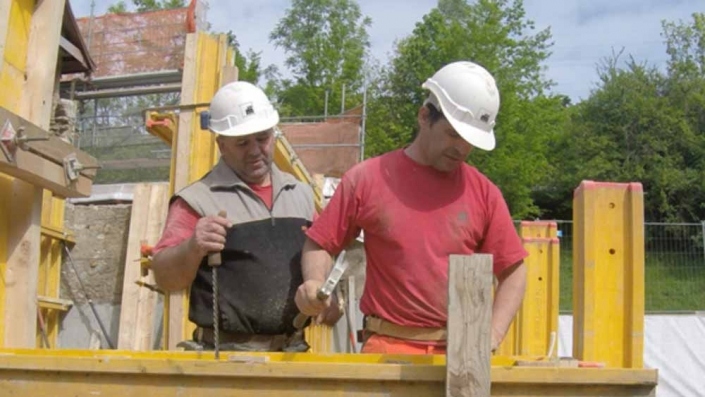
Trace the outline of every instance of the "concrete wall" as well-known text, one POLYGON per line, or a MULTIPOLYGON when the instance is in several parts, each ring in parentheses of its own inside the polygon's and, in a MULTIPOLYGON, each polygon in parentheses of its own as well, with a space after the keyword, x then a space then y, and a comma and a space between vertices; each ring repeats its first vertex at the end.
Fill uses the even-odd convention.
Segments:
POLYGON ((124 270, 131 209, 130 204, 104 205, 75 205, 67 203, 65 222, 66 227, 75 233, 76 243, 71 252, 72 264, 66 257, 62 269, 61 297, 73 300, 74 305, 63 319, 59 336, 59 348, 88 348, 99 339, 101 347, 105 348, 109 346, 102 334, 101 329, 95 315, 88 304, 87 297, 92 300, 97 313, 112 341, 116 345, 118 332, 124 270))

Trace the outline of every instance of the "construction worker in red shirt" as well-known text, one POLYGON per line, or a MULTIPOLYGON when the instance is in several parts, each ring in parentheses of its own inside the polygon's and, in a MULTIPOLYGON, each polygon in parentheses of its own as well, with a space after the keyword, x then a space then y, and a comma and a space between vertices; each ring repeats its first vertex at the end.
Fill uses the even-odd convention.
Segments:
POLYGON ((493 255, 493 271, 498 281, 495 294, 491 326, 493 351, 500 344, 522 301, 526 282, 526 271, 523 261, 527 255, 515 228, 506 203, 498 187, 479 171, 465 162, 473 147, 490 152, 495 146, 494 126, 500 103, 499 93, 494 79, 490 73, 476 63, 461 61, 445 65, 422 85, 430 94, 418 111, 418 132, 412 143, 408 146, 359 163, 344 174, 330 202, 308 231, 302 254, 303 283, 298 288, 295 299, 300 312, 310 316, 320 315, 332 302, 318 300, 316 295, 331 269, 331 260, 363 231, 367 266, 365 286, 360 306, 365 318, 365 338, 362 353, 413 354, 444 354, 446 346, 448 263, 450 254, 488 253, 493 255))
MULTIPOLYGON (((297 287, 302 281, 300 256, 305 237, 304 232, 316 215, 312 188, 278 168, 273 162, 275 128, 279 121, 279 115, 261 89, 247 82, 237 81, 221 87, 212 99, 209 109, 208 129, 215 134, 221 157, 216 165, 203 177, 175 193, 171 200, 163 235, 154 249, 152 268, 157 284, 166 291, 190 290, 188 319, 197 325, 192 340, 181 341, 186 349, 213 349, 251 351, 306 351, 308 346, 292 323, 298 312, 293 299, 297 287), (211 252, 221 252, 222 263, 218 268, 218 294, 213 282, 213 268, 208 265, 207 256, 211 252), (214 311, 214 298, 218 300, 219 311, 214 311)), ((321 317, 323 322, 334 324, 341 315, 334 304, 328 314, 321 317)))

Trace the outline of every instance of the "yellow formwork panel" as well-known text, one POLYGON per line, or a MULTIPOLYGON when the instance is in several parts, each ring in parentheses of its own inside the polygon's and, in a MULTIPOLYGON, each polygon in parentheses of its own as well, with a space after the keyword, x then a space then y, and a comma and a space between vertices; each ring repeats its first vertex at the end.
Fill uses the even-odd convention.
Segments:
POLYGON ((4 61, 16 69, 22 71, 26 70, 28 46, 31 20, 35 4, 35 0, 13 0, 10 10, 10 19, 6 39, 4 55, 4 61))
MULTIPOLYGON (((0 387, 6 394, 15 395, 67 397, 99 395, 104 397, 147 394, 151 397, 202 396, 223 397, 228 396, 326 397, 335 396, 358 397, 416 397, 447 396, 445 356, 360 354, 244 353, 224 352, 219 360, 215 360, 212 352, 200 353, 139 353, 124 351, 22 350, 2 350, 0 356, 0 387)), ((643 397, 654 396, 658 378, 657 369, 602 369, 517 367, 510 364, 497 364, 492 360, 491 374, 491 396, 535 397, 556 396, 574 397, 621 396, 643 397)))
POLYGON ((34 6, 34 0, 13 0, 10 7, 9 22, 7 26, 0 27, 0 29, 8 29, 5 37, 4 50, 0 52, 3 56, 0 75, 0 106, 18 114, 22 95, 22 90, 25 82, 26 60, 29 38, 31 19, 34 6))
POLYGON ((515 354, 529 356, 548 356, 551 351, 551 358, 557 355, 558 320, 559 310, 559 242, 557 238, 529 238, 524 240, 524 247, 530 253, 526 260, 527 272, 527 282, 525 296, 517 316, 517 350, 515 354))
POLYGON ((557 223, 553 221, 522 221, 520 224, 520 236, 523 238, 557 238, 557 223))
MULTIPOLYGON (((51 191, 43 190, 43 196, 41 225, 42 233, 41 240, 37 295, 43 297, 58 299, 60 294, 60 280, 63 249, 65 241, 71 241, 72 237, 64 228, 65 200, 54 196, 51 191)), ((40 300, 39 304, 41 316, 50 348, 56 347, 58 336, 60 317, 63 312, 52 305, 43 305, 40 300)), ((38 323, 37 336, 37 346, 44 346, 41 323, 38 323)))
POLYGON ((581 360, 603 362, 609 367, 622 368, 643 368, 644 280, 644 238, 643 191, 641 183, 607 183, 583 181, 574 193, 573 286, 573 308, 574 318, 573 341, 573 356, 581 360))
POLYGON ((516 356, 547 357, 550 352, 552 357, 557 356, 557 348, 559 305, 559 292, 560 244, 557 238, 544 236, 555 236, 556 222, 523 222, 520 229, 523 245, 529 254, 525 261, 525 265, 527 269, 527 280, 525 296, 514 320, 509 328, 504 340, 497 351, 497 355, 516 356))
MULTIPOLYGON (((197 70, 197 88, 192 99, 193 103, 208 103, 220 87, 220 68, 216 61, 221 57, 220 53, 227 50, 227 46, 221 46, 222 42, 217 36, 213 36, 203 33, 198 33, 198 52, 197 70)), ((218 160, 218 151, 215 139, 215 135, 200 128, 199 116, 191 119, 192 127, 189 173, 188 183, 194 182, 211 170, 218 160)), ((200 110, 207 110, 203 108, 194 110, 194 116, 197 116, 200 110)))

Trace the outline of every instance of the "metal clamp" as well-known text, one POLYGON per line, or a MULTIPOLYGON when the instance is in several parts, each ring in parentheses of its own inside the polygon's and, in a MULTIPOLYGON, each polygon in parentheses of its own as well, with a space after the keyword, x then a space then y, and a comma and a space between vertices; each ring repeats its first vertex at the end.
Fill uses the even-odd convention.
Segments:
POLYGON ((89 169, 98 169, 102 167, 98 166, 84 166, 76 157, 75 152, 67 156, 63 159, 63 163, 66 176, 68 180, 72 182, 78 180, 81 171, 89 169))
POLYGON ((16 131, 10 120, 6 120, 0 133, 0 150, 2 151, 8 162, 15 164, 15 155, 17 148, 27 151, 30 148, 25 144, 35 141, 48 141, 50 137, 29 137, 24 134, 25 127, 21 125, 16 131))

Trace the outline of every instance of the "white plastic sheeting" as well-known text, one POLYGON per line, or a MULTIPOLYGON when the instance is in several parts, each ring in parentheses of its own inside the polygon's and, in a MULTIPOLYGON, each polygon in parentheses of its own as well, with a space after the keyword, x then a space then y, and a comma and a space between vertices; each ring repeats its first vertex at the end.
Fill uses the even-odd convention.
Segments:
MULTIPOLYGON (((646 315, 644 327, 644 361, 645 367, 658 369, 658 378, 657 397, 705 397, 705 313, 685 315, 646 315)), ((559 356, 572 356, 572 315, 561 315, 559 319, 559 333, 558 352, 559 356)))

